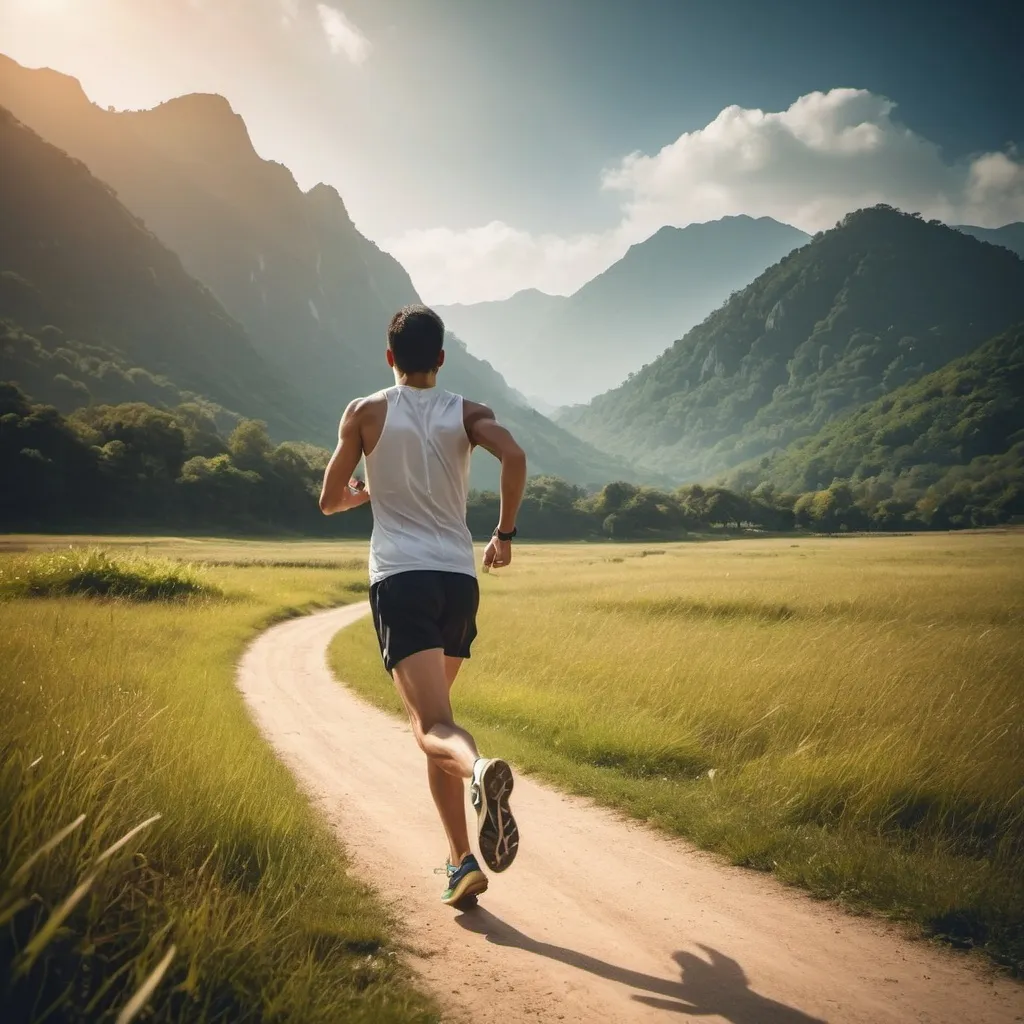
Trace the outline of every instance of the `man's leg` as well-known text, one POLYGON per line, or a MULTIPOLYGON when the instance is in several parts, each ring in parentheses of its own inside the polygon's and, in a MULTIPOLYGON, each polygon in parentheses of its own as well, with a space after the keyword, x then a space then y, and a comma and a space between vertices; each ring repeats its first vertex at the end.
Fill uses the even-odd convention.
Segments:
MULTIPOLYGON (((427 771, 430 790, 447 835, 450 849, 449 862, 457 866, 466 854, 471 852, 465 809, 465 783, 463 777, 453 775, 441 768, 437 762, 428 757, 427 771)), ((449 693, 461 666, 463 659, 446 656, 444 660, 449 693)))
POLYGON ((449 842, 451 863, 458 864, 470 850, 465 811, 464 780, 472 776, 473 766, 479 755, 473 737, 454 723, 450 699, 450 689, 463 659, 445 657, 442 650, 436 648, 419 652, 402 660, 394 667, 393 678, 405 704, 417 742, 427 755, 429 785, 449 842))

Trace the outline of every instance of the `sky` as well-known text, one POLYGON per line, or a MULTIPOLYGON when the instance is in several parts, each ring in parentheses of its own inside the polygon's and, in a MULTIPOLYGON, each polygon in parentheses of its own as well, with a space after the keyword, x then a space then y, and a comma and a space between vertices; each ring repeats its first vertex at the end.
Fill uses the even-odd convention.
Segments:
POLYGON ((258 153, 286 164, 304 189, 322 180, 337 187, 359 229, 402 261, 425 301, 439 303, 500 299, 528 286, 567 295, 666 223, 678 226, 734 214, 769 215, 811 232, 829 227, 849 210, 880 201, 950 222, 996 226, 1024 218, 1024 4, 1005 2, 734 0, 153 0, 0 0, 0 50, 29 66, 48 66, 76 76, 95 103, 136 110, 188 92, 220 92, 245 119, 258 153))

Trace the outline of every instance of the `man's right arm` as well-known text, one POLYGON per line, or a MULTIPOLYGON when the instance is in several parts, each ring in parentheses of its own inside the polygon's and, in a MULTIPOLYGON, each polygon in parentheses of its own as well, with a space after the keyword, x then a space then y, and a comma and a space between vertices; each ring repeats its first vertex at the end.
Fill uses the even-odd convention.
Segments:
MULTIPOLYGON (((511 533, 515 527, 517 515, 521 504, 527 477, 527 462, 525 453, 507 429, 498 424, 491 409, 481 404, 466 402, 464 420, 468 436, 472 444, 485 448, 501 462, 499 489, 500 497, 500 510, 497 528, 501 533, 511 533)), ((498 540, 494 537, 485 554, 485 567, 500 567, 511 562, 511 542, 498 540)))
POLYGON ((365 488, 354 494, 352 487, 352 475, 363 453, 360 423, 361 400, 355 399, 348 405, 340 423, 338 444, 326 468, 319 504, 322 512, 327 515, 357 507, 371 500, 365 488))

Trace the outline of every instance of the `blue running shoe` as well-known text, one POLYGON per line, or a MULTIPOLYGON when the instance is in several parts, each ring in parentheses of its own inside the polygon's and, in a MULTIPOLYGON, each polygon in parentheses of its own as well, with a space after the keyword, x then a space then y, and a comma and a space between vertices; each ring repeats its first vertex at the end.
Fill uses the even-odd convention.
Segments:
POLYGON ((501 872, 508 868, 516 857, 519 843, 519 830, 508 803, 514 782, 511 768, 504 760, 479 758, 474 766, 471 788, 471 798, 478 815, 478 842, 481 855, 486 865, 494 872, 501 872))
POLYGON ((477 895, 486 891, 488 887, 488 879, 481 869, 474 855, 470 853, 465 856, 459 865, 455 866, 448 862, 445 869, 448 877, 448 886, 441 898, 442 902, 458 909, 475 905, 477 895))

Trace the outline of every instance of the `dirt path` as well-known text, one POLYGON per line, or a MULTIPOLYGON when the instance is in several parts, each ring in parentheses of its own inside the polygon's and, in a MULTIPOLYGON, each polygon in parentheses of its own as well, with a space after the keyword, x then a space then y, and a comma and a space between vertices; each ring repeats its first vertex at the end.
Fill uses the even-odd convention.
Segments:
POLYGON ((894 928, 843 914, 752 872, 723 865, 707 854, 519 776, 513 805, 524 837, 519 858, 509 873, 494 878, 478 909, 459 916, 437 902, 442 880, 430 871, 444 860, 445 846, 427 790, 423 759, 406 726, 371 707, 333 679, 324 654, 333 634, 368 611, 361 605, 324 612, 274 627, 257 640, 242 659, 238 683, 262 731, 336 830, 362 876, 395 905, 416 954, 412 961, 453 1019, 480 1022, 619 1022, 679 1020, 679 1015, 743 1024, 970 1022, 1024 1021, 1024 988, 1008 981, 991 979, 949 953, 903 939, 894 928))

